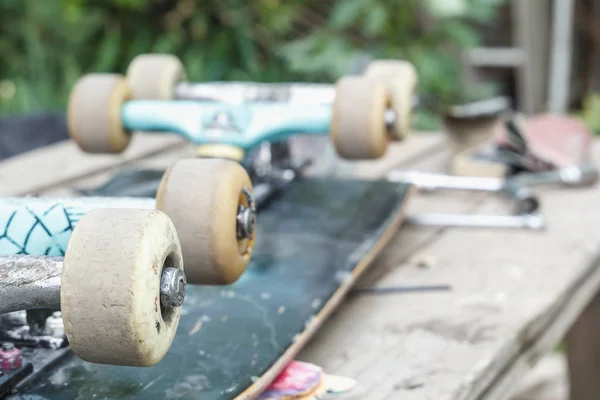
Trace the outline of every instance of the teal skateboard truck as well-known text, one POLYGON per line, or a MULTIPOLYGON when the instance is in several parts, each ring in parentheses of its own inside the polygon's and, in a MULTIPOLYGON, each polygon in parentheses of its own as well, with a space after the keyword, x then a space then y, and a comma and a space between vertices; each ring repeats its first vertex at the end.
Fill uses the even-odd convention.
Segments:
MULTIPOLYGON (((125 235, 130 226, 127 212, 138 210, 154 210, 165 214, 176 230, 176 236, 181 244, 187 282, 194 284, 228 284, 237 280, 245 270, 250 260, 254 243, 256 215, 252 184, 247 173, 239 163, 223 159, 182 159, 167 169, 160 183, 156 198, 81 197, 77 198, 0 198, 0 255, 63 256, 75 246, 71 239, 82 217, 92 210, 106 209, 108 214, 115 209, 128 211, 119 211, 123 219, 113 227, 112 232, 98 230, 98 242, 103 241, 103 235, 125 235)), ((85 258, 85 248, 81 248, 80 256, 85 258)), ((114 256, 120 258, 118 250, 114 249, 114 256)), ((124 264, 119 259, 115 258, 115 264, 124 264)))
MULTIPOLYGON (((197 147, 197 155, 201 157, 219 157, 242 161, 247 153, 263 142, 278 142, 297 134, 330 135, 338 155, 348 159, 372 159, 382 156, 390 140, 401 140, 409 133, 413 94, 416 88, 416 75, 411 64, 397 61, 382 61, 373 63, 363 76, 345 76, 333 86, 320 86, 309 89, 320 93, 330 92, 330 101, 315 101, 314 104, 272 101, 267 101, 266 97, 254 97, 255 101, 233 104, 207 96, 198 100, 183 100, 176 97, 186 73, 177 58, 169 55, 144 55, 136 58, 129 67, 127 77, 114 74, 92 74, 82 77, 76 84, 70 97, 68 109, 68 124, 71 137, 85 152, 118 153, 124 151, 134 131, 169 133, 179 134, 197 147)), ((245 99, 242 91, 240 99, 245 99)))

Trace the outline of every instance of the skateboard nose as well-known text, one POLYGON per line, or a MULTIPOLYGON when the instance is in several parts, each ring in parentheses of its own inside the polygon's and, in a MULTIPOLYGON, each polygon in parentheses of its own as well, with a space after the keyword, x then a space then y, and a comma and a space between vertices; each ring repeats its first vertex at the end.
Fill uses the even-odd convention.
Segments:
POLYGON ((180 307, 183 303, 186 292, 186 280, 183 270, 176 268, 169 267, 164 269, 161 277, 160 292, 160 298, 162 306, 168 308, 180 307))

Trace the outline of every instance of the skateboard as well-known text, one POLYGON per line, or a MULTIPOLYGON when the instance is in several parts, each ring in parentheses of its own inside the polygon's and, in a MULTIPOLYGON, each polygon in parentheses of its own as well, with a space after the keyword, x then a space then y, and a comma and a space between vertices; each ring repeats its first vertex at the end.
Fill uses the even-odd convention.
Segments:
MULTIPOLYGON (((187 285, 175 336, 165 356, 151 368, 135 368, 84 361, 65 345, 58 349, 36 349, 45 356, 25 357, 23 366, 11 373, 12 381, 6 384, 14 394, 12 399, 52 399, 106 397, 113 399, 147 399, 162 398, 185 399, 242 399, 257 398, 264 392, 264 398, 282 398, 283 394, 273 397, 278 386, 281 390, 281 372, 287 374, 294 357, 340 303, 357 278, 370 264, 401 224, 412 186, 385 181, 337 180, 325 178, 305 178, 295 182, 263 208, 257 217, 256 234, 252 258, 244 274, 230 285, 187 285)), ((113 358, 120 358, 119 347, 113 339, 114 349, 106 352, 113 358)), ((18 200, 42 204, 47 205, 48 198, 18 200)), ((95 211, 88 211, 79 222, 78 226, 95 211)), ((115 241, 123 241, 122 236, 115 234, 115 241)), ((73 210, 70 206, 62 205, 62 210, 73 210)), ((47 240, 38 249, 47 249, 47 240)), ((72 248, 72 237, 66 252, 72 248)))
MULTIPOLYGON (((80 79, 71 95, 67 115, 70 136, 86 152, 117 153, 125 150, 134 131, 177 133, 193 143, 202 162, 223 163, 219 168, 202 169, 204 181, 190 178, 193 170, 189 159, 185 177, 177 169, 167 170, 151 199, 90 198, 85 201, 69 199, 6 199, 2 209, 8 210, 7 226, 17 214, 33 217, 21 232, 28 232, 12 251, 37 255, 64 252, 66 261, 77 249, 78 226, 90 215, 99 215, 96 209, 129 210, 125 203, 140 210, 167 208, 180 242, 187 281, 205 286, 185 286, 185 301, 179 300, 177 334, 148 370, 122 368, 118 365, 145 365, 118 361, 131 350, 125 341, 111 350, 107 344, 119 341, 120 328, 102 323, 103 340, 90 358, 84 345, 48 355, 30 357, 29 375, 20 367, 3 383, 20 393, 51 398, 86 396, 87 390, 114 398, 132 398, 132 383, 147 382, 134 390, 140 398, 193 398, 192 392, 203 398, 255 398, 282 372, 289 373, 292 358, 342 298, 356 278, 399 226, 411 186, 383 181, 374 182, 302 179, 300 167, 278 169, 277 161, 288 162, 286 146, 277 147, 292 134, 330 134, 338 154, 350 159, 375 158, 383 154, 389 140, 402 138, 395 127, 405 124, 411 108, 398 100, 410 92, 410 74, 398 70, 398 64, 382 64, 368 77, 345 77, 336 84, 333 104, 300 107, 272 102, 235 105, 203 101, 131 100, 134 78, 94 74, 80 79), (57 369, 85 375, 86 384, 70 377, 66 387, 54 387, 57 369), (248 167, 252 184, 241 173, 225 166, 235 163, 248 167), (266 184, 250 196, 242 189, 257 183, 266 184), (60 215, 52 229, 44 229, 50 215, 60 215), (255 207, 262 207, 258 225, 254 220, 255 207), (184 232, 197 230, 201 227, 200 239, 184 232), (274 190, 281 195, 268 203, 274 190), (252 252, 251 271, 245 268, 252 252), (270 144, 265 158, 263 144, 270 144), (164 384, 154 384, 166 376, 164 384)), ((96 314, 105 315, 93 284, 72 285, 61 293, 75 292, 92 320, 96 314)), ((153 75, 146 73, 146 85, 166 84, 155 62, 153 75)), ((61 318, 55 314, 39 316, 28 312, 28 317, 59 323, 61 318)), ((154 309, 159 310, 156 299, 165 294, 155 289, 154 309)), ((85 280, 86 271, 79 271, 78 280, 85 280)), ((31 337, 12 333, 21 339, 32 341, 31 337)), ((73 330, 66 318, 65 331, 73 330)), ((116 235, 118 242, 126 242, 123 236, 116 235)), ((119 283, 121 291, 129 282, 119 283)), ((322 392, 324 382, 316 381, 322 392)), ((117 261, 111 270, 119 270, 117 261)), ((322 381, 328 375, 318 374, 322 381)))

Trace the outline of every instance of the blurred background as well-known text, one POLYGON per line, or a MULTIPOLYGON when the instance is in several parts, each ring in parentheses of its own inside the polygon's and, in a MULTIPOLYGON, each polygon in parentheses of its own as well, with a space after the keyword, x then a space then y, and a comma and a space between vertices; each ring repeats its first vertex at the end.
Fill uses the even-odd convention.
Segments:
POLYGON ((0 0, 0 118, 43 113, 63 113, 71 87, 82 74, 92 72, 124 72, 134 56, 142 53, 159 52, 175 54, 183 61, 191 81, 242 80, 265 82, 299 81, 332 82, 344 74, 359 72, 371 58, 392 58, 409 60, 416 66, 420 81, 419 95, 434 101, 419 109, 414 123, 419 131, 439 128, 438 107, 499 95, 508 96, 515 108, 528 113, 550 110, 580 115, 597 131, 594 108, 600 109, 595 94, 598 84, 597 50, 600 46, 600 6, 596 0, 255 0, 115 0, 96 1, 74 0, 0 0))

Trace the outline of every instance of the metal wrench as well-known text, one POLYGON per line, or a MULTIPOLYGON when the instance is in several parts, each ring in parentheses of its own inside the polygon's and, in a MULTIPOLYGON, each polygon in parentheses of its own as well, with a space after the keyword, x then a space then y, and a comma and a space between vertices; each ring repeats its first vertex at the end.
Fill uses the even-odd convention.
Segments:
POLYGON ((508 228, 538 230, 543 230, 547 227, 545 220, 541 215, 535 214, 509 215, 476 215, 454 214, 423 214, 408 216, 405 220, 405 222, 413 225, 447 227, 493 228, 508 228))
POLYGON ((515 214, 531 214, 539 209, 539 200, 536 198, 528 187, 521 186, 509 181, 495 178, 467 177, 428 173, 413 171, 393 171, 388 174, 388 180, 396 182, 400 182, 411 183, 423 191, 450 190, 479 191, 504 193, 515 201, 515 214))
POLYGON ((533 173, 524 173, 507 179, 480 177, 468 177, 411 171, 391 171, 388 175, 388 180, 395 181, 410 182, 422 189, 426 190, 449 189, 499 192, 508 190, 514 194, 514 185, 522 187, 529 187, 547 184, 557 184, 567 186, 588 186, 596 182, 598 178, 597 169, 591 165, 566 167, 548 171, 533 173))
POLYGON ((568 187, 584 187, 594 185, 598 180, 599 175, 597 168, 591 164, 587 164, 582 166, 570 166, 542 172, 522 174, 510 179, 509 182, 514 182, 517 186, 528 187, 547 185, 558 185, 568 187))
POLYGON ((597 182, 598 172, 592 164, 579 167, 569 167, 538 173, 528 173, 513 178, 505 179, 469 177, 460 177, 429 173, 393 171, 388 175, 388 180, 411 183, 423 190, 436 190, 443 189, 481 191, 504 193, 516 201, 516 215, 474 215, 452 214, 430 214, 416 215, 408 217, 407 222, 417 225, 436 226, 514 228, 540 230, 544 229, 546 225, 543 217, 535 213, 539 208, 539 201, 531 192, 530 187, 547 184, 558 184, 571 187, 576 186, 589 186, 597 182))

